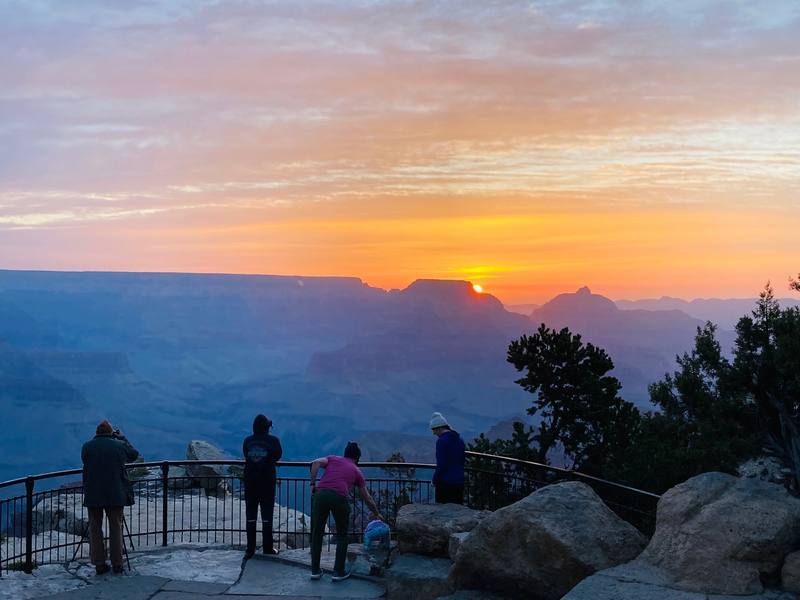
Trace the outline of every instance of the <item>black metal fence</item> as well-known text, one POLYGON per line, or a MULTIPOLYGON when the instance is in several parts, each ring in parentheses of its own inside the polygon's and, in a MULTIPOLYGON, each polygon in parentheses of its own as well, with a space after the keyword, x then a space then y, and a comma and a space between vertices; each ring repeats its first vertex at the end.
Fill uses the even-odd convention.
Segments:
MULTIPOLYGON (((136 503, 125 509, 125 538, 129 546, 137 549, 174 544, 216 544, 240 548, 245 542, 244 492, 241 477, 242 461, 164 461, 130 465, 136 503)), ((37 564, 66 563, 85 556, 88 545, 88 517, 82 505, 83 494, 79 468, 27 477, 0 483, 0 495, 9 495, 0 501, 0 576, 10 570, 30 572, 37 564)), ((644 531, 651 531, 654 525, 657 495, 557 467, 491 455, 468 452, 465 487, 465 503, 474 508, 495 510, 519 500, 540 487, 567 480, 579 480, 591 486, 612 510, 644 531)), ((410 503, 431 503, 435 498, 431 481, 434 465, 417 463, 371 462, 361 464, 370 491, 393 529, 400 506, 410 503)), ((273 535, 281 548, 307 548, 310 544, 310 492, 307 462, 281 462, 277 481, 273 535)), ((353 541, 360 541, 367 519, 367 510, 363 500, 354 496, 350 530, 353 541)), ((332 527, 330 523, 326 536, 330 544, 332 527)))

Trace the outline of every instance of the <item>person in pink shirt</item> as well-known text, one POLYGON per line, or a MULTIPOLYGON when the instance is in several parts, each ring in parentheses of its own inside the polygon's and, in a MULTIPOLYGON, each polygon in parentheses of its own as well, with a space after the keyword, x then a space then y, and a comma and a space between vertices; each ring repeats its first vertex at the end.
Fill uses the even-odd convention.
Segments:
POLYGON ((348 442, 343 456, 329 456, 317 459, 312 462, 310 480, 312 499, 311 579, 318 580, 322 575, 320 564, 324 532, 329 515, 333 514, 336 530, 336 548, 333 581, 340 581, 349 577, 350 573, 345 571, 345 566, 348 542, 348 529, 350 513, 349 497, 353 488, 358 488, 361 496, 371 510, 381 519, 380 512, 374 500, 367 489, 363 474, 357 465, 362 452, 355 442, 348 442), (324 468, 324 474, 317 484, 317 476, 320 468, 324 468))

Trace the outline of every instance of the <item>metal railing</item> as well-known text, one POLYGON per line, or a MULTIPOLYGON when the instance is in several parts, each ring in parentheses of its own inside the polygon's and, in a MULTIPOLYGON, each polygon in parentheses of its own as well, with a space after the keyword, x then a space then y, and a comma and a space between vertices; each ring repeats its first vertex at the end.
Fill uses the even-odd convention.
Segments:
MULTIPOLYGON (((140 548, 190 543, 213 544, 241 547, 245 540, 244 491, 241 473, 244 462, 240 460, 197 461, 179 460, 129 464, 136 504, 125 508, 125 538, 130 547, 140 548)), ((77 557, 83 558, 88 547, 88 517, 84 508, 82 484, 73 478, 82 474, 80 468, 21 478, 0 483, 0 494, 24 486, 24 492, 0 500, 0 576, 10 570, 22 570, 29 573, 38 564, 69 562, 77 557)), ((658 495, 577 472, 528 461, 467 451, 467 466, 465 472, 465 504, 474 508, 494 510, 512 503, 544 486, 563 481, 578 480, 590 485, 612 510, 644 531, 653 531, 658 495)), ((408 503, 431 503, 435 496, 431 478, 435 465, 424 463, 386 462, 366 462, 359 465, 365 473, 368 488, 393 529, 399 508, 408 503)), ((273 534, 281 548, 307 548, 310 544, 310 517, 309 462, 279 462, 281 476, 277 477, 273 534)), ((367 508, 354 494, 350 528, 352 541, 360 541, 367 519, 367 508)), ((331 544, 332 522, 325 536, 331 544)))

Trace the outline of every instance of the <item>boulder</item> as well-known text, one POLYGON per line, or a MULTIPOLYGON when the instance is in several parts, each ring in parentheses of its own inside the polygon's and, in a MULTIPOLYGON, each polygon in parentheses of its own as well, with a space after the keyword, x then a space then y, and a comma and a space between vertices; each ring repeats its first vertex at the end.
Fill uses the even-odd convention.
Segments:
POLYGON ((788 555, 784 562, 781 573, 781 580, 783 589, 789 592, 800 593, 800 551, 796 551, 788 555))
MULTIPOLYGON (((231 487, 226 478, 231 476, 227 465, 186 465, 185 472, 210 494, 230 494, 231 487)), ((186 453, 187 460, 223 460, 228 458, 223 451, 208 442, 198 440, 194 440, 189 443, 186 453)))
POLYGON ((499 509, 481 521, 461 543, 450 578, 458 588, 484 588, 516 597, 549 600, 558 600, 580 581, 595 572, 630 560, 637 556, 646 544, 644 537, 632 526, 613 513, 589 486, 578 482, 565 482, 544 487, 512 505, 499 509))
POLYGON ((33 507, 33 534, 40 534, 55 531, 74 535, 80 537, 88 530, 88 514, 83 505, 83 495, 81 490, 75 491, 50 491, 33 507))
POLYGON ((396 528, 400 553, 411 553, 432 556, 447 556, 451 533, 470 532, 483 519, 492 513, 485 511, 479 511, 455 504, 408 504, 399 509, 396 528))
POLYGON ((459 550, 464 540, 469 536, 471 532, 458 532, 450 535, 448 547, 448 555, 451 560, 455 561, 459 550))
POLYGON ((448 559, 408 554, 399 556, 385 572, 385 576, 387 588, 387 600, 431 600, 452 594, 454 590, 448 578, 452 562, 448 559))
POLYGON ((738 472, 739 476, 745 478, 758 479, 781 485, 784 483, 788 471, 780 461, 774 457, 765 456, 746 461, 738 467, 738 472))
POLYGON ((781 487, 756 479, 740 478, 730 475, 712 472, 699 475, 669 490, 659 501, 655 534, 639 559, 665 572, 674 587, 695 592, 723 594, 750 594, 763 592, 762 580, 777 582, 785 556, 800 546, 800 501, 790 495, 781 487))

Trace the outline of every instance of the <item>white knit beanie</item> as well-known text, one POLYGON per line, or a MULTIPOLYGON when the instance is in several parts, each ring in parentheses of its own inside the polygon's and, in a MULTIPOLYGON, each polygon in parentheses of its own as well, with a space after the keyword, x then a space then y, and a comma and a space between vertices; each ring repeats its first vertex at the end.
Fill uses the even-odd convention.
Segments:
POLYGON ((436 429, 442 427, 449 427, 449 424, 445 418, 442 414, 438 412, 433 412, 430 422, 430 429, 436 429))

